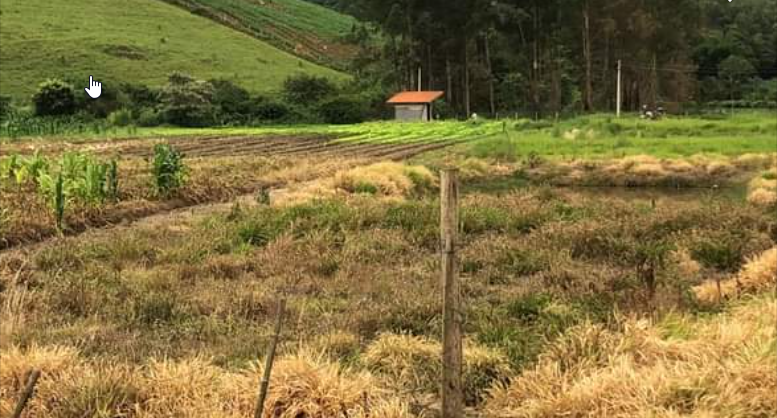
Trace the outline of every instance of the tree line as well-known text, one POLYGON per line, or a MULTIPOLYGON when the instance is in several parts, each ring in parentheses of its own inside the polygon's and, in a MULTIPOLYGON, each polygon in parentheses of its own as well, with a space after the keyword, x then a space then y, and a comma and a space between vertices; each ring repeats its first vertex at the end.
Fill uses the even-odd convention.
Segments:
POLYGON ((446 91, 447 103, 456 114, 463 115, 480 112, 496 115, 510 113, 545 115, 568 111, 593 111, 614 109, 619 60, 622 64, 623 107, 634 110, 643 105, 704 103, 725 101, 754 106, 774 105, 777 90, 777 0, 535 0, 314 0, 350 13, 367 23, 354 29, 350 37, 362 46, 361 53, 354 62, 354 72, 358 79, 379 84, 386 90, 426 89, 446 91))

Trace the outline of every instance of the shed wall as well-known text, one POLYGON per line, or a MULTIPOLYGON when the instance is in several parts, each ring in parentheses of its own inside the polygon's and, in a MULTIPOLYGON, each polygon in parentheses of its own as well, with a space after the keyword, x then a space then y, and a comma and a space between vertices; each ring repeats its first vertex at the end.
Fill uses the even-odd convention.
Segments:
POLYGON ((401 121, 424 121, 428 120, 428 105, 395 105, 395 112, 396 120, 401 121))

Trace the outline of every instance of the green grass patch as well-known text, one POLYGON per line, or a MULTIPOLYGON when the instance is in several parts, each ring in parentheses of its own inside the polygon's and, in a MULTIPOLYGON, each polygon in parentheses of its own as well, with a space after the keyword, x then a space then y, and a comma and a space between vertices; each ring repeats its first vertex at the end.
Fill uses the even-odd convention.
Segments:
POLYGON ((3 47, 0 51, 0 93, 27 100, 39 83, 53 76, 73 80, 87 80, 90 74, 108 86, 128 82, 157 86, 165 83, 169 74, 174 71, 182 71, 201 79, 222 78, 231 80, 255 92, 267 92, 279 90, 283 82, 291 73, 304 72, 344 80, 344 75, 293 56, 266 43, 171 5, 152 0, 137 0, 117 2, 108 0, 50 0, 4 0, 0 6, 2 21, 0 37, 3 47))
MULTIPOLYGON (((223 23, 219 16, 231 16, 237 18, 226 23, 268 42, 280 49, 329 65, 343 65, 337 60, 344 55, 340 44, 345 36, 349 34, 357 19, 307 1, 299 0, 274 0, 268 3, 239 0, 189 0, 185 6, 197 14, 215 18, 216 22, 223 23)), ((175 0, 164 0, 175 5, 182 2, 175 0)))
POLYGON ((745 112, 714 121, 693 117, 676 117, 655 121, 645 121, 632 116, 617 120, 605 115, 582 117, 561 122, 551 128, 541 124, 533 124, 531 129, 526 128, 526 124, 518 123, 508 132, 466 146, 463 152, 482 158, 494 158, 506 161, 524 160, 532 156, 555 159, 580 159, 619 158, 631 155, 650 155, 661 158, 676 158, 700 154, 734 156, 747 153, 764 153, 775 152, 777 124, 772 114, 764 112, 745 112))

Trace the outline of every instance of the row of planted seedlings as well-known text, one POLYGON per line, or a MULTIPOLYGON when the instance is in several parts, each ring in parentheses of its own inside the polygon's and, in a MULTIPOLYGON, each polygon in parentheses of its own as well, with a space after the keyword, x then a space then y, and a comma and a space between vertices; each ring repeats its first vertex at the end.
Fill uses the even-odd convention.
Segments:
MULTIPOLYGON (((120 202, 123 198, 121 189, 122 179, 118 160, 114 158, 104 159, 88 153, 78 152, 68 152, 56 157, 45 156, 38 153, 27 156, 16 154, 0 158, 0 195, 5 196, 0 203, 0 234, 5 234, 12 220, 12 205, 25 205, 29 200, 22 198, 33 196, 37 202, 41 202, 53 216, 57 231, 62 232, 66 229, 66 213, 80 208, 97 209, 120 202)), ((168 144, 157 144, 154 149, 154 155, 150 163, 152 181, 148 185, 152 190, 152 194, 160 198, 167 198, 174 194, 186 182, 188 170, 183 160, 183 155, 168 144)), ((26 216, 34 216, 33 211, 26 211, 26 216)), ((124 174, 126 181, 129 174, 124 174)))

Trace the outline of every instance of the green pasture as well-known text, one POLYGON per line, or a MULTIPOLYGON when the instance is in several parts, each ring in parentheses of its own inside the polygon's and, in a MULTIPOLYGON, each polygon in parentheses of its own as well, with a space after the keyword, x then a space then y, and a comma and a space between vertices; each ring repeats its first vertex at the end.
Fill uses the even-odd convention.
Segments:
POLYGON ((172 71, 182 71, 200 79, 226 78, 254 92, 266 92, 279 90, 283 81, 291 74, 302 72, 343 79, 345 75, 300 59, 256 39, 174 6, 155 0, 3 0, 0 4, 0 45, 0 94, 9 95, 19 100, 27 100, 39 83, 48 78, 57 77, 75 81, 86 80, 92 75, 106 85, 123 82, 140 83, 155 86, 163 84, 172 71))

